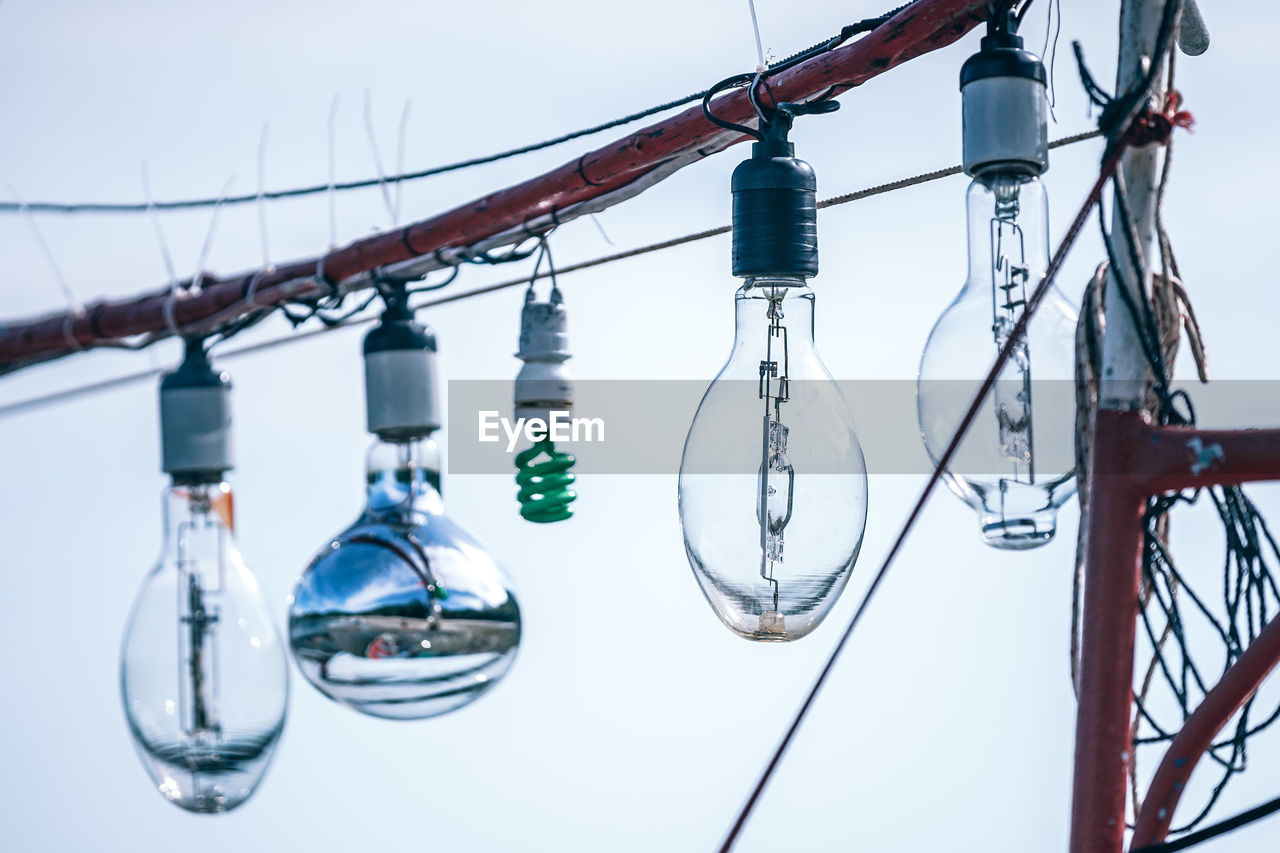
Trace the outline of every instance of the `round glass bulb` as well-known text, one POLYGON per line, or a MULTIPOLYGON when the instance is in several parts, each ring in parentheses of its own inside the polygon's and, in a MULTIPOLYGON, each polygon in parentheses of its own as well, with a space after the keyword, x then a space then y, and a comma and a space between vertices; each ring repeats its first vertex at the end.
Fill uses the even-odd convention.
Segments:
POLYGON ((289 635, 292 652, 306 678, 325 695, 368 715, 394 719, 417 719, 443 714, 474 701, 502 678, 515 658, 521 635, 520 610, 505 573, 483 546, 444 514, 440 493, 438 452, 433 441, 420 440, 400 443, 375 443, 367 457, 368 503, 358 520, 324 547, 297 581, 290 604, 289 635))

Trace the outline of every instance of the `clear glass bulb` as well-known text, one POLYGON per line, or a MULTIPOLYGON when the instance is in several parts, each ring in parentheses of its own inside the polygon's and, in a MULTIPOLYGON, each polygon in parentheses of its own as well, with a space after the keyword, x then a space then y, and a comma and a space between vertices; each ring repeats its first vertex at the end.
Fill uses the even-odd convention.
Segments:
POLYGON ((716 614, 734 633, 752 640, 785 641, 804 637, 822 621, 842 591, 859 552, 866 521, 867 481, 865 463, 846 401, 815 351, 813 332, 813 293, 801 277, 748 278, 735 297, 736 329, 732 353, 702 399, 686 439, 679 479, 679 508, 687 555, 697 580, 716 614))
POLYGON ((186 810, 203 813, 225 812, 245 801, 261 781, 283 729, 288 698, 288 668, 283 646, 269 614, 256 580, 244 564, 232 538, 232 495, 226 483, 170 486, 165 493, 166 535, 159 564, 148 574, 138 594, 124 635, 120 678, 124 708, 137 751, 161 794, 186 810))
MULTIPOLYGON (((1022 550, 1049 542, 1055 534, 1057 511, 1074 493, 1074 339, 1077 314, 1054 286, 1039 306, 1022 341, 1014 349, 943 477, 952 491, 979 513, 982 539, 991 546, 1022 550)), ((1047 265, 1047 200, 1042 184, 1034 177, 1000 172, 976 177, 967 192, 969 272, 964 288, 935 324, 922 355, 918 385, 918 419, 925 446, 935 465, 953 436, 974 395, 1022 313, 1027 298, 1043 276, 1047 265)))
POLYGON ((376 442, 367 455, 367 505, 358 520, 322 549, 297 581, 290 606, 289 634, 292 651, 305 677, 326 696, 371 716, 396 719, 418 719, 446 713, 474 701, 503 677, 515 658, 521 635, 520 610, 504 571, 474 538, 445 515, 440 494, 439 454, 434 441, 419 440, 396 443, 376 442))

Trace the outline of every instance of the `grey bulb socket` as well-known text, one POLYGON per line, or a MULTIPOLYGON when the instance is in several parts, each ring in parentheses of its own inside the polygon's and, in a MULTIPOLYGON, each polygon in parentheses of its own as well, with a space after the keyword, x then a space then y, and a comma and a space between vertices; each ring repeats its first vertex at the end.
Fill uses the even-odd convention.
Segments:
POLYGON ((428 328, 412 319, 411 315, 388 311, 380 324, 367 335, 363 345, 367 428, 369 432, 386 441, 409 441, 427 436, 441 427, 438 399, 435 338, 428 328))
POLYGON ((200 341, 188 341, 186 355, 180 367, 165 375, 160 384, 160 413, 162 448, 162 470, 173 478, 174 482, 189 484, 218 482, 233 465, 231 434, 231 382, 228 374, 212 367, 200 341))
POLYGON ((1038 176, 1048 170, 1048 111, 1045 69, 1039 58, 1022 48, 1020 38, 1005 33, 996 37, 988 36, 982 40, 982 49, 964 64, 961 73, 963 128, 963 169, 971 177, 999 171, 1038 176))

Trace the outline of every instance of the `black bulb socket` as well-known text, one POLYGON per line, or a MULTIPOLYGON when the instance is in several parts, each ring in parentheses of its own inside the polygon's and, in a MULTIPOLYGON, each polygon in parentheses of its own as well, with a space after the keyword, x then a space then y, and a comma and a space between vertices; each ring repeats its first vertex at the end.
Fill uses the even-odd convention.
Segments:
POLYGON ((1002 27, 990 30, 981 40, 979 52, 969 57, 962 66, 960 74, 960 89, 977 80, 993 77, 1019 77, 1035 80, 1047 86, 1047 75, 1045 67, 1039 56, 1025 49, 1023 39, 1008 28, 1002 27))
POLYGON ((363 354, 367 356, 375 353, 399 350, 423 350, 434 352, 438 349, 434 332, 428 327, 417 321, 406 300, 391 298, 386 300, 386 308, 380 317, 380 323, 367 334, 363 342, 363 354))
POLYGON ((228 373, 212 367, 202 339, 187 338, 183 360, 177 368, 165 374, 160 383, 160 403, 162 450, 162 470, 169 474, 175 485, 194 485, 218 483, 232 466, 230 431, 231 420, 230 397, 232 384, 228 373))
POLYGON ((813 167, 794 156, 794 145, 786 138, 792 122, 790 115, 779 111, 771 121, 761 127, 764 139, 753 144, 751 158, 739 164, 732 175, 732 272, 738 277, 783 276, 813 277, 818 273, 816 177, 813 167))

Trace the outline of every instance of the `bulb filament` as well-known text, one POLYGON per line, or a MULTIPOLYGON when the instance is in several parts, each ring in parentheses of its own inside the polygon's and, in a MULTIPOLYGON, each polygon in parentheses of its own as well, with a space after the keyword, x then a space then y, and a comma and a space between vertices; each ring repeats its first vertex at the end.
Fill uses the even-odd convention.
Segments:
POLYGON ((188 495, 193 519, 180 522, 177 529, 179 617, 179 656, 180 712, 184 732, 191 737, 216 737, 222 732, 218 717, 219 673, 215 635, 219 621, 218 605, 208 600, 222 590, 225 573, 222 524, 211 515, 212 503, 206 488, 195 488, 188 495), (205 577, 211 567, 202 565, 192 554, 217 554, 213 574, 205 577), (201 547, 200 539, 212 537, 217 541, 213 547, 201 547))
MULTIPOLYGON (((1030 269, 1026 260, 1024 234, 1017 221, 1020 205, 1017 179, 1002 176, 994 179, 995 213, 990 223, 993 336, 997 353, 1004 347, 1026 304, 1030 269)), ((1016 380, 1000 379, 992 394, 999 433, 1000 455, 1012 463, 1012 481, 1035 484, 1033 445, 1031 363, 1025 334, 1014 346, 1010 366, 1019 373, 1016 380)), ((1001 478, 1001 489, 1007 488, 1007 479, 1001 478)))
POLYGON ((772 633, 785 633, 782 615, 779 611, 779 583, 775 576, 777 564, 782 562, 784 546, 783 530, 791 519, 794 472, 787 453, 788 428, 782 423, 782 405, 790 400, 788 342, 781 303, 785 288, 775 288, 769 299, 766 358, 760 362, 759 396, 764 402, 762 438, 762 460, 759 472, 758 501, 758 519, 760 527, 761 564, 760 575, 772 588, 772 608, 760 615, 760 631, 772 633))

